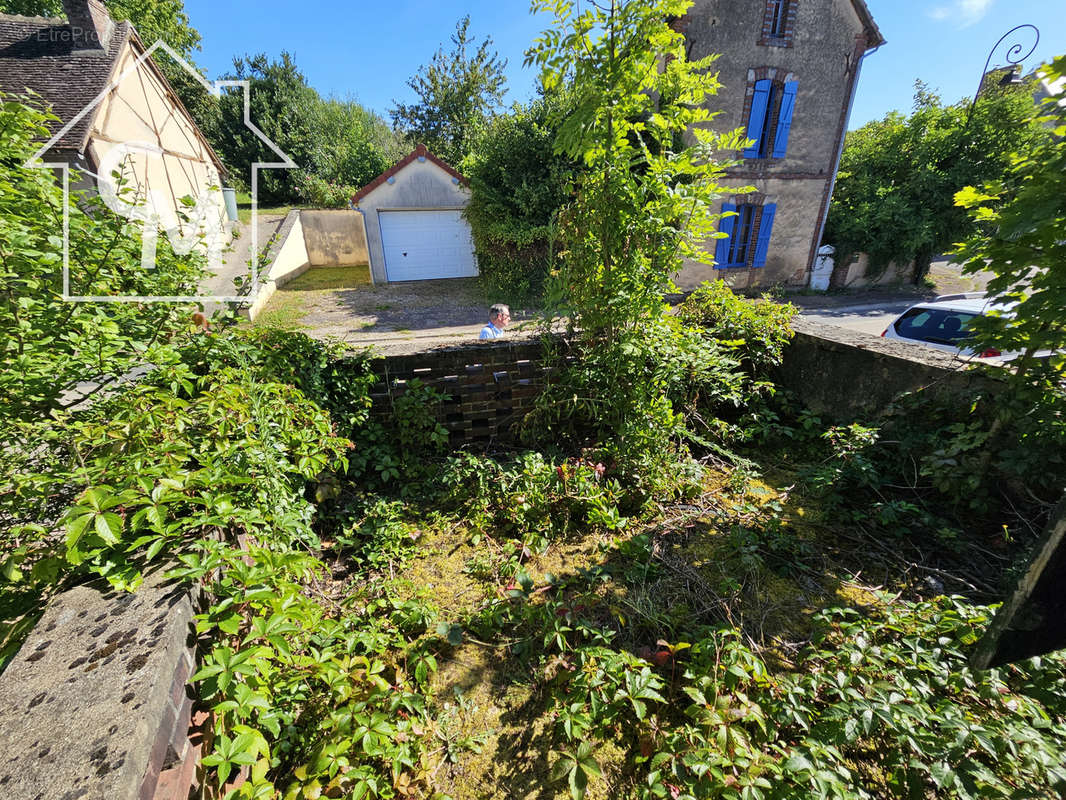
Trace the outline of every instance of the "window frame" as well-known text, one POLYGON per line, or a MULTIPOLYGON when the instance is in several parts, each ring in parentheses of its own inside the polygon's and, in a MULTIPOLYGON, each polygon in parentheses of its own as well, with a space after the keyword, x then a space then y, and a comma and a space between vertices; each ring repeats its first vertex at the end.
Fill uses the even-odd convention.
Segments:
POLYGON ((761 46, 786 47, 792 47, 793 43, 798 0, 766 0, 764 11, 761 35, 757 43, 761 46))
POLYGON ((715 269, 736 269, 761 268, 765 266, 778 204, 764 202, 765 197, 748 195, 735 197, 732 202, 726 200, 721 207, 724 215, 720 220, 719 231, 727 235, 718 239, 715 249, 715 269))

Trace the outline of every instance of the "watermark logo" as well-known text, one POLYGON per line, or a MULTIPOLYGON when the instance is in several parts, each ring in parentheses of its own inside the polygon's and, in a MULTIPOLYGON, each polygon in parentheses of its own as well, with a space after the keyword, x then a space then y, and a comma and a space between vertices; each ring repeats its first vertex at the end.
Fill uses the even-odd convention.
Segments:
MULTIPOLYGON (((71 119, 23 165, 27 168, 47 168, 60 174, 63 193, 63 299, 72 302, 249 302, 259 292, 258 187, 260 169, 291 169, 297 165, 250 120, 249 82, 245 80, 206 81, 197 70, 164 42, 156 41, 71 119), (62 138, 87 117, 92 121, 101 104, 128 80, 139 81, 138 71, 151 69, 147 62, 157 53, 165 53, 216 98, 226 89, 239 89, 243 94, 243 123, 277 157, 277 161, 249 163, 251 194, 251 269, 248 295, 203 292, 188 296, 82 295, 71 293, 70 256, 70 164, 66 161, 47 161, 48 155, 62 138)), ((97 168, 96 188, 105 207, 131 222, 141 233, 141 267, 154 270, 160 231, 166 236, 175 254, 187 255, 198 247, 206 256, 209 270, 217 274, 222 270, 226 244, 231 239, 225 223, 224 201, 218 177, 190 182, 194 191, 176 197, 174 182, 164 162, 187 157, 170 154, 160 146, 142 136, 123 141, 111 141, 97 168)))
POLYGON ((97 187, 104 204, 117 215, 141 224, 142 249, 141 266, 147 270, 155 268, 158 233, 165 232, 175 253, 188 256, 199 244, 206 252, 208 269, 217 273, 222 269, 224 248, 226 239, 224 202, 219 188, 214 185, 202 187, 196 198, 184 205, 180 220, 173 196, 159 188, 146 186, 143 191, 131 192, 126 188, 138 178, 134 164, 146 165, 145 174, 152 171, 152 160, 162 160, 164 152, 157 144, 133 141, 113 146, 101 160, 97 187))

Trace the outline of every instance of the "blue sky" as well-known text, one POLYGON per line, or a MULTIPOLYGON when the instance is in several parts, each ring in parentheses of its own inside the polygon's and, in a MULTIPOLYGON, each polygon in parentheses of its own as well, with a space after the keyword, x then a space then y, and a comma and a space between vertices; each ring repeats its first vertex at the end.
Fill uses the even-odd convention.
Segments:
MULTIPOLYGON (((526 0, 362 0, 358 2, 255 0, 184 0, 188 15, 203 37, 203 49, 197 59, 213 78, 229 70, 233 55, 262 52, 275 57, 284 49, 292 53, 311 85, 324 94, 353 98, 385 116, 395 100, 410 102, 414 96, 404 83, 448 40, 458 18, 469 13, 475 39, 491 36, 496 50, 508 60, 509 101, 524 101, 534 94, 535 73, 522 67, 523 53, 547 21, 529 14, 526 0)), ((1024 63, 1028 68, 1066 51, 1066 17, 1062 0, 869 0, 868 4, 888 43, 865 61, 851 122, 852 129, 893 109, 909 111, 915 79, 922 79, 951 102, 973 94, 988 53, 999 37, 1018 24, 1029 23, 1038 26, 1042 38, 1035 54, 1024 63)), ((1008 43, 1004 43, 992 63, 1003 63, 1008 43)))

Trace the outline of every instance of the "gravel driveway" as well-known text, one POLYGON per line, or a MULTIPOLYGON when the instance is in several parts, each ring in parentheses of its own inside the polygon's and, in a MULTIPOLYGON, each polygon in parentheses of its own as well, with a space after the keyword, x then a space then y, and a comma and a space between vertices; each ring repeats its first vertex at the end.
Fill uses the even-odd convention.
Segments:
MULTIPOLYGON (((476 279, 453 279, 403 282, 380 285, 354 285, 356 271, 339 268, 318 268, 311 270, 278 290, 255 324, 300 329, 318 338, 337 338, 356 347, 373 347, 384 355, 414 352, 441 345, 452 345, 475 340, 488 318, 488 303, 481 298, 476 279)), ((522 336, 523 323, 532 319, 533 311, 512 309, 513 320, 507 336, 522 336)))

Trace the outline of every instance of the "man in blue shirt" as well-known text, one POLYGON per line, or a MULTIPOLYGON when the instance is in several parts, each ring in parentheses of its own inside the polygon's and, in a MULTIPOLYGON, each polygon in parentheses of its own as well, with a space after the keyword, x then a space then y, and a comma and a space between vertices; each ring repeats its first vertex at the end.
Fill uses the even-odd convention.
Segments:
POLYGON ((498 338, 503 335, 503 329, 510 320, 510 315, 509 306, 502 304, 495 304, 490 308, 489 315, 489 323, 482 328, 479 335, 479 340, 492 340, 498 338))

